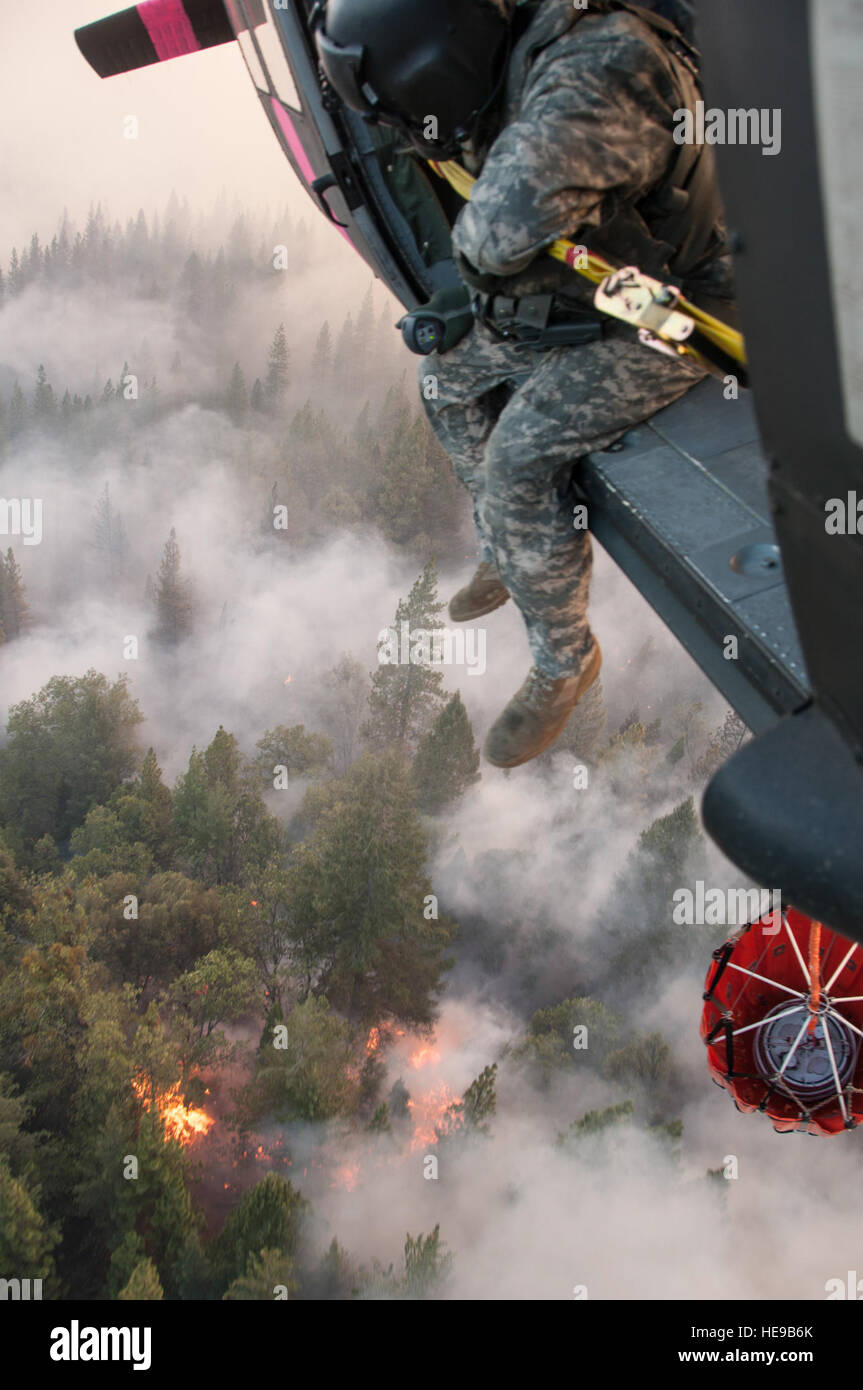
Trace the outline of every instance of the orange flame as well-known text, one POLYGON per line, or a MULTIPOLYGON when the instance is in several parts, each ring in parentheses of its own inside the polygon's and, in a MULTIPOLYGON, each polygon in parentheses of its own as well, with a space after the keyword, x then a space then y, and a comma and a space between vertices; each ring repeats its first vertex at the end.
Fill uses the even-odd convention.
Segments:
POLYGON ((335 1170, 333 1180, 330 1184, 330 1187, 339 1187, 349 1191, 353 1191, 358 1182, 360 1169, 358 1164, 344 1164, 335 1170))
MULTIPOLYGON (((156 1095, 155 1102, 157 1112, 164 1126, 166 1142, 172 1138, 185 1147, 198 1136, 207 1134, 216 1121, 202 1109, 185 1105, 182 1100, 180 1085, 176 1084, 167 1090, 156 1095)), ((150 1110, 152 1102, 145 1079, 132 1080, 133 1088, 146 1111, 150 1110)))
POLYGON ((408 1107, 411 1111, 414 1122, 414 1132, 410 1149, 415 1150, 436 1144, 441 1136, 454 1132, 460 1125, 459 1118, 450 1112, 450 1107, 461 1101, 444 1082, 425 1093, 416 1100, 408 1100, 408 1107))
POLYGON ((440 1062, 440 1053, 437 1047, 431 1041, 420 1044, 414 1051, 409 1054, 409 1063, 415 1069, 419 1069, 424 1066, 440 1062))

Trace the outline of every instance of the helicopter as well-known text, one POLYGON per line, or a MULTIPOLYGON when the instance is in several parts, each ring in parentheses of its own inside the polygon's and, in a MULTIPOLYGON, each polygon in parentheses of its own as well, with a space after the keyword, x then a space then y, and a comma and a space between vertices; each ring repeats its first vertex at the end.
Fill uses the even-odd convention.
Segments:
MULTIPOLYGON (((767 160, 754 144, 716 144, 715 153, 734 257, 746 358, 746 373, 713 374, 606 450, 579 461, 577 492, 589 508, 591 531, 754 734, 713 776, 701 804, 705 828, 730 860, 761 886, 780 889, 799 911, 863 943, 863 539, 855 526, 826 526, 839 501, 863 493, 863 266, 855 250, 863 217, 863 120, 853 120, 853 92, 863 89, 863 14, 853 0, 667 0, 694 22, 706 102, 713 110, 782 112, 782 148, 767 160)), ((321 72, 313 33, 318 4, 308 0, 145 0, 136 6, 76 30, 77 47, 102 78, 229 42, 238 43, 261 106, 292 170, 318 209, 413 315, 436 293, 459 285, 449 234, 463 196, 418 156, 401 151, 397 134, 342 106, 321 72)))

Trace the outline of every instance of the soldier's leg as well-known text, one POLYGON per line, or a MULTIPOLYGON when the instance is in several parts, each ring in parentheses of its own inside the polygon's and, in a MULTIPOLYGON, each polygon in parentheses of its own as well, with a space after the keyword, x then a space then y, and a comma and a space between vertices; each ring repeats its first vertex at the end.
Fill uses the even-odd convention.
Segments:
POLYGON ((534 664, 551 677, 576 675, 592 641, 587 616, 591 555, 589 534, 574 528, 571 504, 566 498, 572 465, 589 451, 607 447, 625 432, 680 396, 705 374, 699 368, 668 357, 615 333, 590 345, 549 351, 504 407, 485 445, 486 485, 484 520, 498 573, 524 616, 534 664))
POLYGON ((494 557, 485 520, 486 496, 486 446, 497 421, 513 390, 528 379, 538 359, 537 354, 524 355, 516 352, 511 344, 502 343, 479 322, 467 337, 442 356, 434 352, 420 361, 418 375, 421 398, 430 422, 439 440, 451 459, 455 473, 471 495, 475 523, 484 561, 494 563, 494 557))

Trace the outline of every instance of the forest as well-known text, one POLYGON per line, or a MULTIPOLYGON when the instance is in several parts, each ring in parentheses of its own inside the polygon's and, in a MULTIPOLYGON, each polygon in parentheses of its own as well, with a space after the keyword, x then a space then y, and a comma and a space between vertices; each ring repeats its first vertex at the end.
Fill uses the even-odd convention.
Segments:
MULTIPOLYGON (((379 665, 372 652, 384 625, 443 626, 441 578, 471 554, 469 509, 422 411, 383 292, 362 284, 326 318, 318 313, 325 267, 309 229, 280 213, 272 226, 226 207, 197 221, 174 196, 162 214, 114 225, 96 208, 81 232, 64 217, 52 238, 13 251, 1 280, 0 325, 64 323, 76 314, 116 315, 128 345, 110 375, 85 351, 46 340, 28 372, 6 351, 0 364, 0 478, 4 498, 30 496, 29 479, 45 479, 45 541, 30 546, 6 524, 0 581, 0 1271, 44 1280, 46 1298, 99 1300, 450 1298, 472 1253, 463 1245, 459 1204, 483 1176, 490 1228, 520 1202, 518 1125, 530 1130, 532 1163, 575 1175, 649 1153, 653 1194, 697 1190, 713 1205, 724 1150, 695 1174, 681 1161, 685 1108, 700 1086, 645 1000, 669 970, 695 981, 724 933, 672 924, 673 890, 717 868, 697 821, 697 796, 713 770, 747 735, 736 715, 715 716, 688 674, 677 696, 647 707, 656 638, 641 639, 611 699, 598 682, 535 770, 525 813, 535 826, 515 848, 488 844, 489 796, 509 796, 518 779, 482 769, 461 673, 429 661, 379 665), (278 687, 301 687, 303 719, 287 717, 265 683, 247 700, 208 699, 203 735, 193 706, 215 651, 238 639, 259 588, 282 584, 289 605, 295 575, 342 543, 390 557, 400 597, 349 649, 296 666, 278 687), (445 1051, 451 1031, 474 1042, 464 1084, 425 1084, 422 1067, 445 1051), (372 1214, 392 1189, 402 1234, 384 1250, 354 1215, 373 1188, 372 1214), (211 495, 231 532, 230 549, 207 531, 211 495), (188 506, 165 492, 171 469, 191 480, 188 506), (89 632, 100 625, 113 655, 93 661, 89 632)), ((271 626, 260 646, 279 648, 271 626)))

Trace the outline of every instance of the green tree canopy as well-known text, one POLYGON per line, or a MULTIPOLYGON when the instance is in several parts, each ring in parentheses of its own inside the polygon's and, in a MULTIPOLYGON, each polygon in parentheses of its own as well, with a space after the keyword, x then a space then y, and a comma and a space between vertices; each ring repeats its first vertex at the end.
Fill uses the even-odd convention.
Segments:
POLYGON ((178 845, 178 862, 195 876, 208 883, 240 883, 253 878, 271 859, 281 844, 282 834, 278 821, 267 813, 259 788, 258 776, 241 753, 235 738, 220 727, 204 754, 193 749, 187 772, 180 777, 174 792, 174 828, 178 845))
POLYGON ((277 1174, 270 1173, 245 1193, 229 1216, 217 1240, 214 1254, 227 1286, 247 1272, 250 1259, 268 1252, 278 1251, 282 1257, 291 1258, 295 1252, 303 1220, 309 1205, 290 1183, 277 1174))
POLYGON ((428 733, 420 740, 412 766, 411 773, 419 807, 428 814, 436 814, 460 798, 469 787, 479 780, 480 755, 474 740, 472 727, 460 695, 457 691, 441 711, 428 733))
POLYGON ((0 750, 0 824, 6 827, 6 837, 24 863, 35 842, 46 834, 62 845, 93 805, 106 802, 117 787, 133 773, 140 757, 134 730, 143 719, 136 701, 130 696, 125 675, 112 682, 92 669, 84 677, 53 677, 36 695, 12 707, 8 718, 6 747, 0 750))
POLYGON ((356 1051, 354 1031, 344 1019, 332 1012, 325 997, 309 997, 294 1008, 285 1020, 286 1046, 280 1049, 274 1046, 272 1033, 261 1049, 249 1102, 254 1107, 255 1117, 272 1116, 281 1121, 293 1119, 326 1120, 355 1108, 358 1095, 358 1081, 348 1072, 356 1051))
POLYGON ((426 843, 413 800, 408 772, 397 752, 378 758, 366 754, 344 778, 310 790, 302 808, 311 833, 296 851, 292 875, 297 944, 316 980, 315 988, 352 1019, 375 1024, 390 1016, 422 1024, 432 1022, 443 968, 443 954, 452 931, 444 921, 426 920, 423 909, 432 888, 425 872, 426 843))
POLYGON ((379 643, 379 654, 390 659, 382 660, 372 676, 372 686, 369 698, 369 717, 363 732, 374 749, 415 748, 418 741, 432 726, 444 701, 442 670, 418 654, 414 655, 413 644, 404 652, 404 634, 415 632, 428 633, 443 626, 438 616, 444 606, 437 599, 437 574, 433 561, 429 561, 414 584, 407 598, 399 601, 393 626, 379 643))
POLYGON ((194 619, 194 604, 189 583, 181 573, 181 558, 175 530, 172 526, 165 546, 154 589, 154 600, 156 612, 155 638, 161 645, 171 648, 177 647, 192 631, 194 619))

